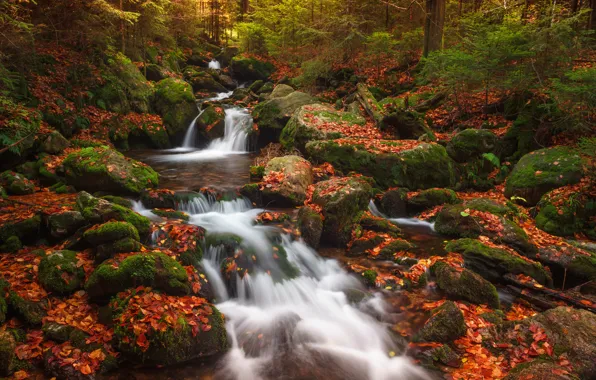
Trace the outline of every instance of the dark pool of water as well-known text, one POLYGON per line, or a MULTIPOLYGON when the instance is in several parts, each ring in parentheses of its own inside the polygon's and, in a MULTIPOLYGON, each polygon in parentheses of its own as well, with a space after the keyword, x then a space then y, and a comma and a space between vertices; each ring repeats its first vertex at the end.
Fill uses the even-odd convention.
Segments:
POLYGON ((160 187, 178 191, 183 190, 189 190, 196 191, 203 187, 211 187, 224 190, 234 189, 250 182, 249 171, 254 156, 250 154, 235 154, 210 160, 181 161, 165 159, 173 157, 176 153, 154 150, 134 150, 126 153, 127 156, 145 163, 149 165, 160 174, 160 187))

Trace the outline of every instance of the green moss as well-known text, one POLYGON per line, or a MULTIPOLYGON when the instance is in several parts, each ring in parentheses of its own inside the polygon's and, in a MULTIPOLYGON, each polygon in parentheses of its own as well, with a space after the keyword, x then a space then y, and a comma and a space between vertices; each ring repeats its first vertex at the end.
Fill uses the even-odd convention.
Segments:
POLYGON ((41 227, 41 215, 35 215, 21 221, 15 223, 11 222, 6 222, 0 226, 0 241, 6 241, 13 236, 17 236, 21 240, 37 235, 41 227))
POLYGON ((362 273, 362 277, 364 278, 365 283, 369 286, 375 286, 376 284, 376 279, 378 275, 376 271, 372 270, 368 269, 370 270, 366 270, 362 273))
POLYGON ((435 310, 433 314, 412 340, 419 342, 437 342, 446 343, 454 340, 461 336, 465 335, 467 329, 463 314, 454 302, 450 301, 446 301, 435 310))
MULTIPOLYGON (((100 197, 114 204, 130 209, 132 209, 133 205, 131 201, 128 199, 122 197, 109 195, 105 195, 100 197)), ((136 225, 135 226, 139 229, 136 225)))
POLYGON ((359 222, 363 229, 382 233, 386 233, 394 237, 398 237, 401 233, 401 229, 399 227, 388 220, 383 218, 372 217, 367 215, 364 215, 359 222))
POLYGON ((263 166, 251 166, 250 169, 250 179, 253 180, 260 180, 262 179, 264 175, 265 167, 263 166))
POLYGON ((497 136, 491 131, 480 129, 466 129, 453 137, 447 145, 447 151, 450 157, 451 157, 458 162, 465 162, 479 158, 485 153, 490 153, 494 151, 497 145, 497 136))
POLYGON ((185 213, 180 211, 168 210, 152 209, 152 213, 158 216, 168 219, 178 219, 186 221, 190 220, 189 219, 189 215, 185 213))
POLYGON ((455 192, 449 189, 440 189, 434 188, 432 189, 423 190, 411 197, 407 198, 407 207, 409 212, 412 211, 417 212, 435 207, 436 206, 444 204, 454 204, 461 203, 461 201, 455 192))
MULTIPOLYGON (((85 192, 82 192, 78 194, 76 208, 89 223, 95 224, 110 220, 115 220, 129 223, 135 227, 141 236, 145 236, 149 233, 151 222, 147 217, 141 215, 122 205, 109 203, 106 199, 96 198, 85 192)), ((117 199, 118 197, 113 197, 117 199)))
POLYGON ((63 250, 61 251, 55 251, 40 260, 39 269, 39 280, 46 290, 54 293, 63 294, 70 294, 81 287, 85 277, 85 273, 82 267, 77 266, 78 259, 76 258, 77 253, 72 251, 63 250))
POLYGON ((163 253, 152 253, 132 255, 126 258, 115 267, 113 263, 109 261, 100 264, 92 274, 85 285, 85 289, 91 297, 100 298, 112 295, 129 288, 140 286, 147 286, 175 295, 183 295, 189 292, 188 278, 184 269, 178 262, 163 253))
POLYGON ((157 83, 154 99, 154 104, 155 108, 162 117, 164 123, 167 127, 168 134, 172 136, 186 129, 191 121, 198 113, 191 85, 182 80, 173 78, 167 78, 157 83))
POLYGON ((395 253, 402 252, 411 251, 415 246, 407 241, 402 239, 398 239, 390 243, 381 249, 378 255, 378 258, 388 260, 392 260, 396 259, 395 257, 395 253))
POLYGON ((112 242, 99 245, 96 248, 96 261, 100 262, 105 260, 111 257, 115 254, 120 253, 124 253, 137 252, 141 250, 142 246, 140 243, 132 238, 128 237, 129 238, 123 238, 112 242))
POLYGON ((517 214, 519 212, 516 206, 511 203, 503 204, 499 202, 492 199, 486 198, 475 198, 477 199, 468 200, 464 203, 464 207, 484 212, 488 212, 496 215, 505 216, 509 216, 517 214))
POLYGON ((23 246, 21 240, 16 236, 10 236, 5 240, 4 244, 0 245, 0 252, 7 252, 11 253, 16 252, 22 248, 23 246))
POLYGON ((256 59, 239 55, 234 57, 233 57, 230 63, 231 68, 235 76, 242 79, 266 80, 275 72, 275 67, 273 64, 256 59))
POLYGON ((28 325, 34 327, 41 326, 42 320, 46 315, 46 311, 42 302, 37 302, 26 300, 21 297, 16 293, 12 291, 9 291, 8 302, 15 313, 20 319, 28 325))
POLYGON ((464 206, 460 205, 450 205, 442 208, 438 214, 435 223, 435 227, 436 231, 444 235, 450 236, 474 238, 479 236, 483 230, 482 225, 477 222, 472 216, 466 215, 464 206))
POLYGON ((125 222, 108 222, 88 230, 83 235, 84 239, 92 245, 96 245, 113 242, 125 238, 131 238, 137 241, 140 241, 138 231, 132 224, 125 222))
POLYGON ((474 239, 460 239, 449 243, 445 246, 446 252, 454 252, 462 254, 466 267, 476 272, 492 282, 497 282, 502 281, 502 276, 508 273, 515 274, 522 274, 527 275, 533 278, 541 284, 552 285, 552 279, 550 275, 541 264, 529 260, 502 249, 489 247, 474 239))
POLYGON ((9 171, 4 171, 0 176, 0 183, 10 194, 19 195, 23 195, 30 194, 34 193, 35 187, 33 183, 26 178, 21 174, 15 172, 9 171))

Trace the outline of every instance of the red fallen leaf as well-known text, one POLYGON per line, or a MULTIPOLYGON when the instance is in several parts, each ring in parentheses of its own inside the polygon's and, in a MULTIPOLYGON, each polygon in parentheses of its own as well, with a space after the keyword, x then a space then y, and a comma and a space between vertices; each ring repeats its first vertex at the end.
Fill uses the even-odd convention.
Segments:
POLYGON ((147 350, 149 347, 149 343, 144 333, 142 333, 137 337, 136 344, 139 346, 143 352, 147 350))
POLYGON ((206 324, 208 325, 203 325, 202 327, 202 331, 205 332, 206 332, 210 331, 212 327, 211 326, 211 325, 206 324))
POLYGON ((80 372, 85 375, 90 375, 88 374, 94 373, 88 364, 85 364, 81 366, 80 365, 79 370, 80 372))

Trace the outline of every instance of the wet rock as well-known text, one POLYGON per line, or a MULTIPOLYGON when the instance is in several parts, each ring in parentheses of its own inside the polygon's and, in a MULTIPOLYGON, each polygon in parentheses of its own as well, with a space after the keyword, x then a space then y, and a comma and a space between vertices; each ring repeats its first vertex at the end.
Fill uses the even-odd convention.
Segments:
POLYGON ((231 69, 237 79, 241 81, 252 80, 266 80, 275 72, 275 68, 273 64, 259 60, 256 58, 251 58, 239 55, 232 58, 230 63, 231 69))
POLYGON ((21 174, 15 172, 9 171, 4 171, 0 176, 0 183, 3 187, 9 194, 16 195, 20 195, 33 194, 35 190, 35 186, 33 182, 29 181, 26 177, 21 174))
POLYGON ((377 144, 390 146, 397 150, 404 143, 404 149, 396 153, 386 153, 363 146, 357 138, 352 145, 347 140, 341 140, 341 144, 334 140, 312 141, 306 144, 307 156, 317 163, 329 162, 337 169, 347 173, 353 171, 372 177, 381 186, 386 188, 403 187, 413 190, 437 187, 453 187, 456 182, 455 164, 448 156, 443 146, 432 143, 416 143, 411 149, 412 141, 400 140, 377 140, 377 144))
POLYGON ((173 78, 167 78, 157 83, 153 104, 156 111, 162 118, 167 128, 167 131, 170 137, 181 136, 186 130, 198 113, 196 102, 193 93, 191 85, 182 80, 173 78))
POLYGON ((453 301, 445 301, 441 306, 436 309, 433 314, 415 336, 413 341, 422 342, 432 342, 447 343, 465 335, 467 329, 462 311, 457 306, 453 301))
POLYGON ((401 229, 390 221, 384 218, 372 216, 370 213, 366 213, 360 219, 359 223, 363 230, 366 230, 380 233, 384 233, 389 235, 393 237, 398 237, 401 233, 401 229))
POLYGON ((140 250, 141 246, 139 242, 139 235, 137 230, 132 224, 125 222, 119 222, 113 221, 92 227, 83 233, 83 239, 87 241, 90 245, 96 248, 96 260, 102 261, 117 253, 121 253, 134 252, 140 250))
POLYGON ((331 105, 323 104, 310 104, 298 108, 283 129, 280 137, 280 141, 288 151, 295 148, 305 153, 305 146, 309 141, 334 139, 344 137, 340 131, 328 132, 324 128, 331 123, 335 128, 350 127, 356 125, 364 125, 367 121, 359 115, 335 110, 331 105))
POLYGON ((227 75, 220 75, 219 77, 219 81, 226 89, 231 90, 235 89, 236 87, 236 83, 233 79, 233 78, 227 75))
POLYGON ((516 196, 525 199, 528 205, 536 205, 544 194, 561 186, 578 183, 584 174, 582 160, 579 154, 575 151, 567 147, 560 146, 551 148, 541 149, 527 154, 520 159, 507 179, 505 189, 505 196, 508 197, 516 196))
POLYGON ((456 352, 447 344, 444 344, 438 347, 433 347, 429 349, 424 349, 419 353, 415 355, 416 359, 420 360, 423 366, 429 367, 431 369, 436 369, 433 364, 437 363, 448 366, 454 367, 458 367, 461 363, 461 356, 456 352))
POLYGON ((63 152, 66 148, 70 146, 69 141, 57 131, 53 131, 48 135, 42 143, 41 146, 42 151, 51 154, 59 154, 63 152))
POLYGON ((397 253, 410 251, 414 249, 416 246, 403 239, 398 239, 388 244, 381 249, 376 257, 383 260, 395 260, 397 253))
POLYGON ((448 204, 454 204, 461 203, 461 201, 455 192, 449 189, 444 189, 435 188, 431 189, 423 190, 412 196, 406 199, 408 213, 417 213, 434 207, 439 205, 448 204))
POLYGON ((190 219, 189 215, 183 212, 179 211, 171 210, 153 209, 151 212, 155 215, 156 215, 165 219, 176 219, 180 220, 187 221, 190 219))
POLYGON ((487 304, 489 307, 498 309, 500 305, 499 297, 496 288, 491 283, 472 271, 464 268, 455 268, 445 262, 437 261, 434 265, 430 267, 430 273, 435 276, 438 287, 449 296, 479 304, 487 304))
POLYGON ((148 190, 141 193, 141 200, 144 206, 151 209, 155 208, 172 209, 176 209, 177 205, 177 202, 174 191, 159 189, 157 190, 148 190))
POLYGON ((380 244, 384 241, 383 237, 379 235, 375 235, 371 236, 365 236, 351 241, 351 245, 345 256, 351 257, 355 257, 363 255, 369 250, 371 250, 380 244))
POLYGON ((85 278, 85 273, 82 267, 77 265, 78 261, 76 252, 65 250, 54 251, 41 259, 38 272, 39 281, 47 291, 64 295, 72 293, 81 288, 85 278))
POLYGON ((368 183, 361 179, 355 178, 334 178, 330 180, 316 183, 312 201, 322 207, 324 219, 323 224, 322 241, 335 246, 343 247, 349 242, 353 226, 358 222, 361 212, 366 210, 372 191, 372 189, 368 183))
POLYGON ((48 217, 48 224, 50 229, 50 233, 52 237, 57 238, 64 238, 70 236, 76 232, 79 228, 83 226, 86 222, 81 213, 77 211, 64 211, 64 212, 53 214, 48 217))
POLYGON ((97 267, 85 284, 85 289, 91 298, 105 299, 126 289, 143 285, 174 295, 184 295, 189 293, 188 277, 183 267, 175 260, 164 254, 155 252, 143 254, 136 254, 125 258, 117 263, 112 260, 108 260, 97 267))
POLYGON ((297 225, 303 239, 311 247, 318 248, 320 241, 323 228, 323 220, 320 214, 309 206, 303 206, 298 212, 297 225))
POLYGON ((542 265, 538 263, 503 249, 489 247, 474 239, 461 239, 448 243, 445 248, 447 252, 454 252, 459 253, 463 256, 466 267, 479 274, 486 279, 492 282, 498 282, 502 281, 502 276, 508 273, 515 274, 523 274, 531 277, 540 283, 548 286, 552 286, 552 279, 550 274, 546 271, 542 265))
POLYGON ((498 140, 497 136, 492 132, 488 130, 476 129, 467 129, 460 132, 451 139, 447 145, 447 154, 457 162, 467 162, 476 159, 481 158, 483 153, 491 153, 495 151, 498 140))
POLYGON ((304 203, 307 189, 313 182, 312 165, 306 160, 297 156, 283 156, 274 158, 267 163, 264 173, 266 178, 274 174, 283 177, 278 184, 271 184, 266 182, 262 190, 263 201, 267 204, 273 204, 277 206, 298 206, 304 203))
POLYGON ((89 224, 100 224, 112 220, 120 221, 129 223, 135 227, 139 233, 139 236, 146 237, 150 229, 150 221, 148 218, 138 214, 130 209, 117 204, 112 203, 105 199, 97 198, 92 196, 88 193, 83 191, 78 194, 75 207, 81 214, 89 224))
POLYGON ((158 174, 150 167, 137 161, 125 157, 120 153, 106 147, 86 148, 70 154, 66 157, 63 163, 67 182, 78 189, 94 191, 99 191, 138 195, 146 188, 156 187, 158 183, 158 174))
POLYGON ((389 217, 394 218, 403 217, 406 215, 407 199, 407 189, 390 189, 383 194, 380 200, 381 211, 389 217))

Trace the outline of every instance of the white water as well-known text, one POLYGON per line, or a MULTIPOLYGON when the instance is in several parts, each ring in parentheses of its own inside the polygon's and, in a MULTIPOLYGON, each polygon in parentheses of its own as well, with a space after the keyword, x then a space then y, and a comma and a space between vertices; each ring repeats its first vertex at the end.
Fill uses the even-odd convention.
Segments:
POLYGON ((208 67, 208 68, 213 69, 220 70, 221 68, 221 66, 220 62, 214 59, 213 59, 209 62, 208 67))
POLYGON ((202 264, 218 301, 217 306, 226 317, 226 325, 232 347, 223 360, 221 379, 251 380, 287 378, 359 379, 381 380, 400 379, 427 379, 427 375, 404 356, 391 357, 390 353, 397 350, 385 326, 363 310, 373 310, 377 316, 386 313, 386 305, 380 296, 371 297, 357 305, 349 303, 345 291, 352 289, 365 290, 358 280, 343 270, 337 261, 322 258, 301 241, 294 241, 274 228, 255 225, 255 218, 263 210, 251 209, 250 202, 244 199, 222 202, 216 202, 201 195, 181 206, 180 210, 191 214, 190 223, 202 226, 210 233, 219 232, 233 233, 243 238, 243 248, 252 248, 258 257, 259 266, 251 274, 237 279, 235 292, 226 289, 226 282, 219 272, 220 264, 227 256, 222 247, 207 247, 202 264), (267 272, 278 266, 273 257, 271 238, 277 241, 287 252, 288 260, 299 269, 299 276, 275 281, 267 272), (297 368, 308 371, 306 375, 296 373, 297 368))
POLYGON ((429 222, 415 218, 389 218, 379 211, 372 199, 369 203, 369 211, 375 216, 384 218, 398 225, 408 226, 419 227, 427 228, 435 232, 435 222, 429 222))

